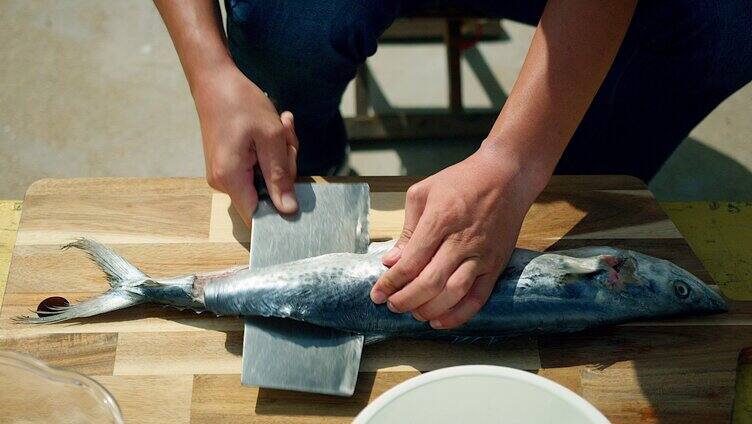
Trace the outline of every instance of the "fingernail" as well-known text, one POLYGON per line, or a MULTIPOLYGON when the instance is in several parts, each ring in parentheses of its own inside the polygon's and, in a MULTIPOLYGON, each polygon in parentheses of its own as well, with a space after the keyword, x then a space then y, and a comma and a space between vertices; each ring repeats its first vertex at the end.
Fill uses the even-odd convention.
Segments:
POLYGON ((297 202, 293 194, 288 192, 289 193, 283 193, 281 197, 281 200, 283 208, 289 211, 293 211, 297 209, 297 202))
POLYGON ((378 304, 382 304, 386 301, 387 297, 386 294, 381 291, 377 290, 375 290, 371 292, 371 298, 374 303, 378 304))
POLYGON ((413 316, 414 318, 419 321, 424 322, 426 321, 426 319, 422 317, 419 313, 415 312, 414 311, 413 316))
POLYGON ((396 310, 396 309, 392 303, 393 302, 387 302, 387 305, 388 309, 394 313, 400 313, 400 312, 396 310))
POLYGON ((444 327, 444 325, 438 320, 431 320, 429 323, 432 328, 437 329, 443 329, 444 327))

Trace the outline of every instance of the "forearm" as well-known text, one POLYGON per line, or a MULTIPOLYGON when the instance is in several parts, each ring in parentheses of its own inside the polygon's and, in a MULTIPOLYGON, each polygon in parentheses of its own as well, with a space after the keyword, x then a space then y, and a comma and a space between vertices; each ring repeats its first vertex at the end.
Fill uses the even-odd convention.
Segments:
POLYGON ((204 77, 214 75, 218 69, 233 63, 226 46, 226 40, 222 23, 219 5, 216 0, 153 0, 167 28, 179 57, 187 79, 193 93, 204 77))
POLYGON ((537 195, 544 187, 611 66, 629 25, 637 0, 624 0, 609 2, 598 0, 550 0, 547 5, 533 39, 520 74, 500 115, 483 145, 503 155, 519 161, 524 173, 530 176, 537 195))

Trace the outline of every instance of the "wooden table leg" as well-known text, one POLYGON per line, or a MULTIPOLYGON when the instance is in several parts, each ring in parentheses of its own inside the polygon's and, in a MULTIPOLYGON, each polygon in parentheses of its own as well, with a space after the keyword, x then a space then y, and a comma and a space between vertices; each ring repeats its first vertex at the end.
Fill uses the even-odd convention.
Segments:
POLYGON ((461 51, 460 47, 461 37, 461 29, 462 21, 458 19, 448 19, 446 26, 445 42, 447 54, 449 98, 449 108, 451 113, 461 113, 463 108, 462 103, 461 76, 461 51))
POLYGON ((370 102, 369 83, 369 70, 366 62, 365 62, 359 66, 356 73, 355 84, 356 114, 356 116, 361 117, 367 116, 370 102))

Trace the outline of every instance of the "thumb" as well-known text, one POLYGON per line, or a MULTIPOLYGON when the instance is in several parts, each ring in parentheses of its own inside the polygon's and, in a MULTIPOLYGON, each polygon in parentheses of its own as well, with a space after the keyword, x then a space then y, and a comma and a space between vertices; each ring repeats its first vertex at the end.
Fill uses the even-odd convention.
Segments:
POLYGON ((258 134, 254 140, 255 149, 259 165, 270 196, 279 213, 288 214, 296 212, 298 207, 294 189, 294 179, 293 170, 290 166, 289 150, 284 127, 281 122, 277 122, 275 131, 258 134))

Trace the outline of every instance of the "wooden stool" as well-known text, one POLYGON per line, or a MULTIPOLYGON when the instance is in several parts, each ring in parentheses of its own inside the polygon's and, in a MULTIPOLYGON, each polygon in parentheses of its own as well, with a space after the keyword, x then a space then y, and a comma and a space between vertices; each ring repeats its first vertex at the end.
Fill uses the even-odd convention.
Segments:
POLYGON ((498 114, 498 110, 466 112, 462 103, 461 70, 461 58, 463 50, 482 40, 498 40, 506 37, 499 20, 490 20, 476 17, 464 16, 462 11, 457 11, 455 15, 450 16, 436 17, 430 12, 423 13, 419 16, 398 19, 382 36, 380 41, 384 43, 412 43, 443 42, 446 48, 448 83, 448 110, 440 113, 409 113, 397 110, 382 114, 369 114, 371 81, 367 63, 362 64, 356 75, 355 84, 356 116, 344 119, 349 138, 354 141, 377 140, 447 138, 481 138, 486 136, 498 114))

